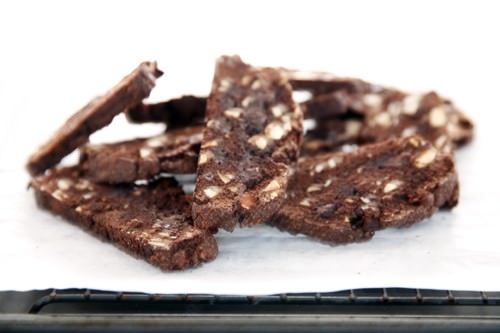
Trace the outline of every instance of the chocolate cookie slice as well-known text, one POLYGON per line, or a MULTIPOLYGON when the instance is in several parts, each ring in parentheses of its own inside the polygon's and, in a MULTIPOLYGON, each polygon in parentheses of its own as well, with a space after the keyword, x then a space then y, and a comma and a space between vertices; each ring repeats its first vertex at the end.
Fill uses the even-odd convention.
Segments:
POLYGON ((151 138, 130 140, 111 144, 89 144, 81 147, 81 162, 88 178, 95 182, 112 183, 127 183, 151 178, 163 173, 195 173, 197 165, 199 151, 202 138, 202 126, 195 126, 178 129, 169 130, 165 133, 151 138))
POLYGON ((393 137, 406 137, 417 134, 430 141, 438 148, 447 152, 470 141, 473 134, 473 123, 449 101, 443 98, 433 91, 423 94, 403 94, 388 96, 372 94, 365 95, 365 99, 371 100, 371 104, 367 105, 366 115, 363 127, 360 132, 360 141, 365 142, 372 142, 384 140, 393 137))
POLYGON ((291 87, 278 70, 270 68, 255 68, 242 62, 238 56, 230 57, 226 56, 218 59, 212 88, 207 104, 205 129, 198 164, 196 186, 193 199, 193 218, 196 226, 205 229, 220 227, 230 231, 239 223, 244 226, 262 223, 279 209, 284 199, 288 182, 288 170, 297 159, 302 131, 302 113, 292 100, 291 87))
POLYGON ((326 72, 309 72, 280 68, 281 72, 289 81, 294 90, 302 90, 309 91, 314 96, 334 94, 338 92, 344 92, 348 94, 341 97, 345 98, 349 98, 349 95, 358 94, 364 94, 374 92, 380 92, 384 90, 384 87, 359 79, 354 78, 342 77, 326 72))
POLYGON ((270 224, 294 234, 300 233, 325 242, 340 244, 370 239, 376 231, 384 228, 408 226, 430 216, 439 208, 450 208, 456 205, 458 200, 458 183, 453 160, 450 155, 439 151, 430 143, 417 136, 395 139, 361 147, 356 152, 327 154, 301 159, 296 172, 290 181, 287 200, 278 213, 271 219, 270 224))
POLYGON ((127 110, 126 114, 127 118, 130 122, 137 123, 154 122, 165 123, 169 129, 175 128, 179 128, 188 126, 203 125, 206 106, 206 97, 200 97, 187 95, 179 98, 175 98, 167 101, 153 104, 147 104, 141 103, 127 110))
MULTIPOLYGON (((324 100, 322 95, 312 99, 302 106, 316 119, 316 127, 307 133, 304 140, 303 153, 308 155, 321 151, 334 151, 344 144, 358 144, 378 142, 394 137, 405 137, 417 134, 430 141, 437 147, 445 151, 449 151, 470 141, 473 135, 473 123, 448 100, 444 99, 434 92, 430 92, 423 94, 409 94, 393 89, 386 88, 377 93, 360 94, 355 93, 348 99, 343 100, 341 108, 330 102, 322 104, 324 100)), ((339 96, 339 92, 327 96, 331 98, 339 96)))
POLYGON ((114 186, 95 184, 81 176, 79 168, 72 168, 53 169, 43 175, 34 178, 30 186, 34 188, 36 200, 39 206, 65 218, 105 240, 109 241, 126 251, 164 270, 179 270, 189 268, 214 259, 218 252, 217 244, 213 236, 207 231, 191 226, 190 207, 184 193, 173 178, 163 178, 143 186, 130 185, 114 186))
POLYGON ((115 116, 129 107, 139 103, 148 96, 155 84, 155 80, 163 74, 157 68, 156 63, 148 62, 143 62, 134 71, 124 78, 114 87, 104 95, 96 98, 68 119, 43 146, 30 157, 27 164, 28 171, 33 175, 38 174, 58 163, 62 158, 70 153, 78 147, 88 141, 89 136, 94 132, 110 123, 115 116))

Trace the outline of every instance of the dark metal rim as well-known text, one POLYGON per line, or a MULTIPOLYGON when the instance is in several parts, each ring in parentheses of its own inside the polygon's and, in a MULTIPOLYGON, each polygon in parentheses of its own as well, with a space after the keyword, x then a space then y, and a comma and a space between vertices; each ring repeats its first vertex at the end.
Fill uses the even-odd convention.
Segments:
POLYGON ((360 305, 379 304, 419 304, 424 305, 428 304, 439 305, 500 305, 500 293, 452 291, 439 291, 420 289, 404 289, 383 288, 379 289, 368 289, 352 290, 329 293, 286 294, 258 296, 238 295, 187 294, 153 294, 118 292, 110 292, 91 290, 81 290, 68 292, 63 290, 53 290, 33 303, 29 311, 30 314, 38 314, 46 305, 58 303, 83 303, 87 302, 108 303, 116 303, 129 302, 191 304, 201 303, 208 304, 232 304, 253 305, 266 304, 297 305, 320 304, 356 304, 360 305))

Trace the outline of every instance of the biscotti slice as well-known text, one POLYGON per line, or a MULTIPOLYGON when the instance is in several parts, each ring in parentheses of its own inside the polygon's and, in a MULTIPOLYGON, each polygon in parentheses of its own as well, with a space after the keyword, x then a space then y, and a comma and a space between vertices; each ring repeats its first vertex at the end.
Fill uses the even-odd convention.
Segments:
POLYGON ((282 74, 287 78, 294 90, 302 90, 311 92, 315 96, 332 93, 340 91, 345 91, 351 94, 356 93, 361 93, 378 92, 384 89, 383 87, 365 81, 360 79, 342 77, 326 72, 310 72, 280 68, 282 74))
POLYGON ((109 144, 88 144, 82 147, 80 160, 87 177, 94 182, 111 183, 125 183, 149 179, 163 173, 195 173, 197 165, 203 127, 198 126, 169 130, 165 133, 151 138, 138 139, 109 144))
POLYGON ((147 104, 141 103, 127 110, 126 115, 128 120, 133 123, 139 123, 154 122, 165 123, 169 129, 176 128, 180 128, 188 126, 203 125, 206 106, 206 97, 200 97, 189 95, 176 98, 163 102, 151 104, 147 104))
POLYGON ((330 116, 322 119, 321 113, 328 114, 329 107, 334 109, 335 105, 329 102, 321 106, 322 100, 318 100, 322 95, 312 99, 304 108, 309 109, 309 113, 315 115, 317 124, 315 128, 307 133, 304 142, 304 153, 308 154, 314 151, 311 147, 320 146, 324 148, 330 147, 330 152, 338 149, 341 145, 346 143, 357 144, 378 142, 393 137, 406 137, 417 134, 430 141, 438 148, 445 151, 449 151, 470 141, 473 135, 473 123, 449 101, 432 92, 421 94, 411 94, 392 89, 385 89, 378 93, 371 93, 363 95, 357 94, 350 95, 350 99, 345 104, 342 110, 338 109, 334 112, 342 112, 335 116, 330 116), (317 108, 313 113, 310 108, 313 107, 317 108))
POLYGON ((370 96, 371 104, 367 108, 364 124, 360 132, 360 141, 365 142, 372 142, 384 140, 393 137, 406 137, 417 134, 430 141, 438 148, 447 152, 470 141, 473 135, 473 123, 449 101, 443 98, 433 91, 423 94, 393 94, 392 96, 372 94, 364 97, 370 96))
POLYGON ((52 169, 42 175, 36 177, 30 182, 39 206, 55 214, 59 215, 130 253, 164 270, 179 270, 189 268, 214 259, 219 251, 215 239, 208 231, 191 226, 190 206, 182 190, 173 178, 162 178, 143 186, 133 185, 112 186, 95 184, 82 176, 78 167, 69 168, 52 169))
POLYGON ((242 62, 238 56, 225 56, 218 59, 211 92, 207 102, 206 123, 198 164, 196 184, 193 200, 193 217, 195 226, 206 229, 220 227, 230 231, 238 224, 245 226, 263 223, 280 208, 284 199, 288 182, 288 170, 297 159, 302 131, 302 113, 292 100, 291 87, 278 70, 270 68, 255 68, 242 62))
POLYGON ((417 136, 407 138, 391 139, 387 141, 360 147, 357 151, 350 153, 331 153, 300 159, 296 172, 290 181, 287 200, 278 213, 271 219, 270 224, 293 234, 301 233, 319 240, 336 244, 341 244, 370 239, 375 231, 386 228, 408 226, 430 216, 439 208, 450 208, 456 205, 458 200, 458 183, 453 160, 450 155, 439 151, 428 142, 417 136))
POLYGON ((144 98, 148 97, 155 84, 155 80, 162 75, 161 71, 157 69, 156 63, 152 62, 144 62, 104 95, 96 98, 72 116, 55 132, 53 136, 30 157, 27 164, 28 171, 33 175, 38 174, 55 165, 64 157, 81 145, 88 141, 89 136, 94 132, 110 123, 115 116, 126 109, 141 102, 144 98))

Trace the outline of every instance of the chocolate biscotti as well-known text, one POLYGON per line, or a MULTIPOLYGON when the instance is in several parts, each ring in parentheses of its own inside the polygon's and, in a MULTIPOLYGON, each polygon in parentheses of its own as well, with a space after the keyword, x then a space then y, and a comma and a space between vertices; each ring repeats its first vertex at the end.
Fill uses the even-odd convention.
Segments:
POLYGON ((164 270, 178 270, 196 266, 214 259, 219 251, 216 242, 210 232, 192 226, 189 203, 182 190, 173 178, 162 178, 144 185, 125 185, 115 186, 95 184, 83 177, 78 167, 51 169, 45 174, 32 179, 31 186, 34 190, 37 203, 41 207, 74 223, 139 258, 143 259, 164 270))
POLYGON ((138 139, 109 144, 89 144, 82 147, 80 162, 88 178, 95 182, 112 183, 129 183, 138 180, 146 180, 157 176, 161 173, 173 173, 178 174, 195 173, 197 164, 203 129, 200 125, 176 129, 169 129, 166 133, 150 138, 138 139))
POLYGON ((289 168, 293 166, 298 156, 302 129, 302 113, 292 100, 291 87, 279 71, 271 68, 258 69, 244 63, 236 56, 218 58, 211 92, 207 102, 206 123, 198 164, 196 184, 193 199, 193 217, 195 226, 206 229, 217 227, 232 231, 237 224, 245 226, 263 223, 279 209, 285 198, 289 168))
POLYGON ((206 97, 200 97, 189 95, 178 98, 171 99, 167 101, 153 104, 147 104, 141 103, 128 109, 126 113, 127 119, 131 122, 135 123, 156 122, 165 123, 169 129, 190 126, 203 125, 206 106, 206 97))
MULTIPOLYGON (((291 234, 303 234, 320 241, 332 244, 344 244, 371 239, 376 231, 392 227, 406 227, 430 217, 440 208, 449 209, 458 204, 459 186, 453 158, 454 149, 470 141, 473 134, 473 123, 448 100, 434 92, 415 94, 353 78, 343 78, 327 73, 307 73, 277 68, 256 67, 245 63, 237 56, 222 56, 217 61, 209 97, 184 96, 154 104, 144 102, 161 73, 155 63, 145 62, 105 95, 92 102, 70 118, 41 149, 30 157, 27 167, 33 177, 30 183, 40 207, 60 216, 137 257, 165 270, 183 270, 213 260, 219 252, 214 234, 220 228, 230 231, 237 227, 267 223, 291 234), (107 125, 119 112, 125 112, 129 121, 134 123, 157 122, 166 124, 166 131, 157 136, 104 144, 87 144, 91 133, 107 125), (80 161, 71 167, 54 167, 60 160, 76 148, 80 148, 80 161), (175 179, 191 179, 192 173, 196 173, 193 195, 185 194, 175 179), (310 99, 295 103, 292 94, 304 90, 310 99)), ((184 183, 184 187, 189 194, 193 188, 193 183, 184 183)))
POLYGON ((54 134, 50 139, 33 154, 30 157, 27 164, 27 170, 33 175, 40 174, 45 170, 55 165, 64 157, 83 144, 87 142, 90 135, 99 129, 109 124, 116 115, 126 110, 127 108, 140 103, 143 99, 149 96, 150 92, 155 85, 155 80, 162 75, 155 62, 143 62, 139 66, 104 95, 96 98, 68 119, 54 134))
POLYGON ((456 205, 458 200, 458 183, 453 160, 451 156, 438 150, 430 143, 417 136, 407 138, 395 139, 364 146, 352 153, 333 153, 300 159, 296 172, 290 182, 287 200, 278 213, 271 219, 270 224, 294 234, 300 233, 325 242, 341 244, 370 239, 375 231, 386 228, 408 226, 430 216, 439 208, 450 208, 456 205))
POLYGON ((449 151, 465 144, 471 140, 473 133, 473 125, 466 115, 457 109, 450 101, 443 98, 434 92, 419 94, 405 93, 395 89, 379 88, 378 92, 365 93, 340 91, 314 97, 302 105, 306 114, 314 115, 317 126, 306 134, 303 147, 303 153, 310 155, 316 153, 319 148, 324 151, 334 151, 344 144, 360 144, 378 142, 389 138, 406 137, 417 134, 430 141, 438 148, 445 151, 449 151))

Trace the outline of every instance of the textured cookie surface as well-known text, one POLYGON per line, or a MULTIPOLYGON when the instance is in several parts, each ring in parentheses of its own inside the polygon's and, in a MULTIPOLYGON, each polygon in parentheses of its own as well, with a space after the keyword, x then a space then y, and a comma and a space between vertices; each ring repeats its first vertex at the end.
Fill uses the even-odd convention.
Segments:
POLYGON ((417 134, 430 141, 441 150, 449 151, 470 141, 473 135, 473 123, 448 100, 433 92, 418 94, 407 93, 396 89, 369 83, 362 80, 350 78, 340 78, 328 73, 303 75, 299 72, 285 71, 290 78, 294 88, 308 90, 313 93, 313 97, 301 105, 304 111, 304 117, 316 120, 316 127, 305 135, 302 153, 310 155, 324 151, 336 151, 344 144, 359 144, 376 142, 395 137, 406 137, 417 134))
POLYGON ((386 92, 379 94, 372 93, 364 96, 364 103, 360 99, 356 104, 356 108, 345 109, 343 114, 325 119, 317 118, 317 126, 307 134, 304 140, 303 153, 310 155, 322 151, 334 151, 344 144, 360 144, 378 142, 389 138, 406 137, 417 134, 430 141, 439 149, 448 152, 469 142, 473 135, 473 123, 450 102, 442 98, 434 92, 423 94, 406 94, 395 91, 391 93, 386 92))
POLYGON ((96 98, 72 116, 55 132, 53 136, 30 157, 27 164, 28 171, 33 175, 41 173, 45 170, 58 163, 62 158, 70 153, 81 145, 87 142, 90 135, 99 129, 109 124, 116 115, 122 112, 127 108, 137 104, 147 97, 154 86, 156 78, 162 75, 162 72, 157 69, 156 63, 144 62, 139 65, 134 71, 124 78, 114 87, 104 95, 96 98))
POLYGON ((149 179, 163 173, 195 173, 202 136, 202 127, 192 127, 169 130, 165 133, 148 139, 138 139, 111 144, 86 145, 81 148, 81 162, 88 178, 95 182, 114 183, 132 182, 136 180, 149 179))
POLYGON ((269 68, 260 69, 244 64, 238 56, 218 58, 211 92, 207 102, 206 123, 198 164, 196 186, 193 199, 193 218, 196 226, 207 229, 215 227, 221 227, 227 230, 233 230, 238 223, 242 225, 251 225, 263 222, 280 208, 284 198, 288 182, 288 169, 297 159, 302 131, 302 113, 292 100, 290 85, 277 70, 269 68))
POLYGON ((352 153, 332 153, 301 159, 296 172, 290 181, 288 197, 283 207, 269 223, 293 234, 301 233, 322 241, 339 244, 370 239, 376 231, 384 228, 408 226, 430 216, 439 208, 450 208, 456 205, 458 200, 458 183, 453 161, 450 155, 439 151, 428 142, 417 136, 391 140, 364 146, 352 153))
POLYGON ((374 142, 393 137, 406 137, 417 134, 434 144, 436 148, 447 152, 470 141, 473 133, 473 123, 449 101, 441 97, 433 91, 423 94, 406 94, 402 93, 365 95, 364 99, 371 100, 371 104, 367 106, 365 120, 360 133, 360 141, 365 142, 374 142))
POLYGON ((45 174, 34 178, 31 183, 39 206, 61 216, 130 253, 164 270, 176 270, 189 268, 214 259, 218 252, 216 241, 210 233, 192 226, 189 204, 182 190, 173 178, 163 178, 144 186, 128 185, 119 185, 113 186, 96 184, 81 176, 80 169, 72 168, 52 169, 45 174))

